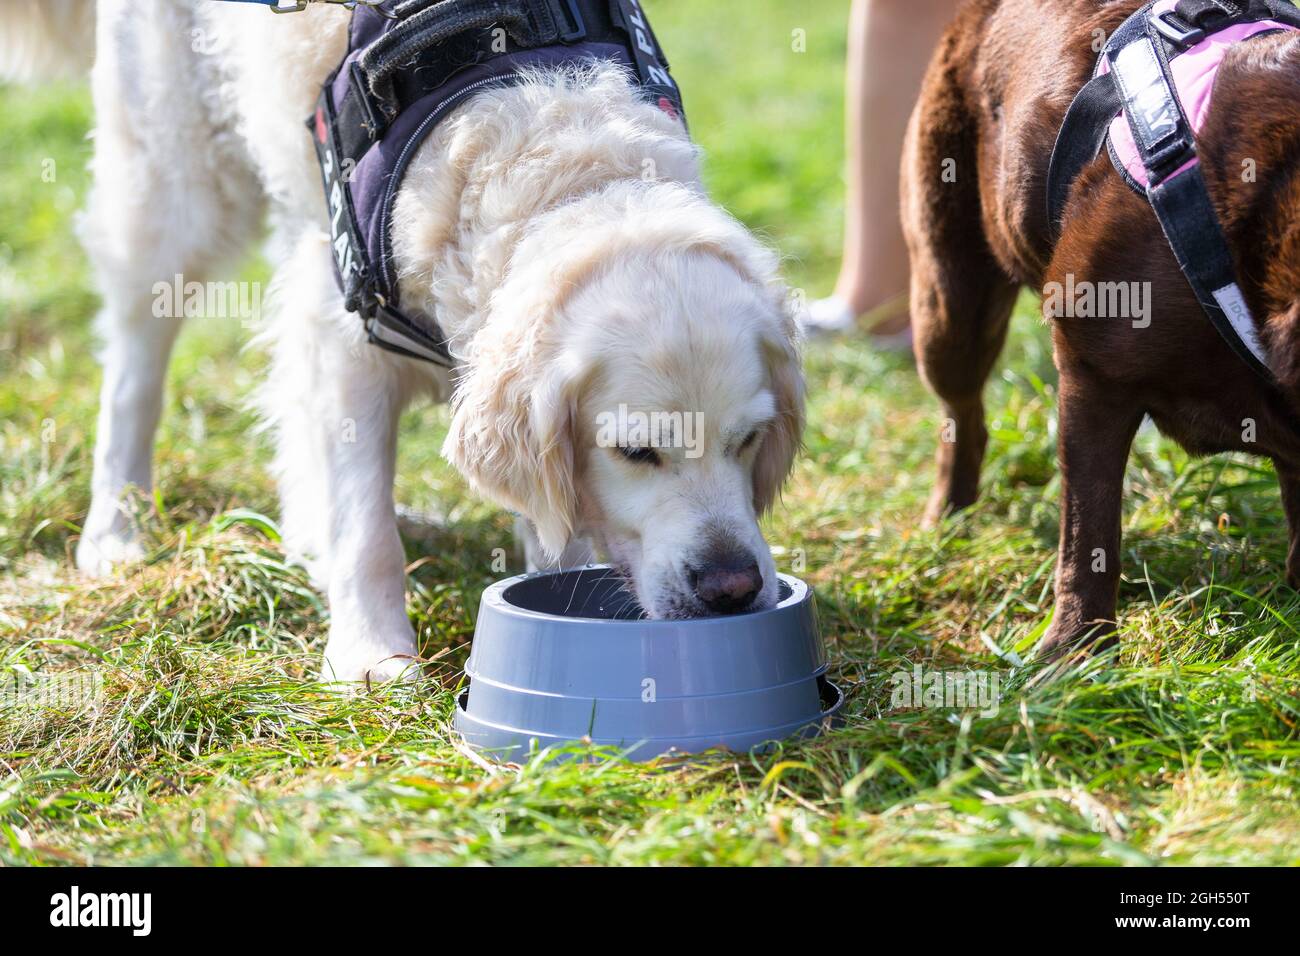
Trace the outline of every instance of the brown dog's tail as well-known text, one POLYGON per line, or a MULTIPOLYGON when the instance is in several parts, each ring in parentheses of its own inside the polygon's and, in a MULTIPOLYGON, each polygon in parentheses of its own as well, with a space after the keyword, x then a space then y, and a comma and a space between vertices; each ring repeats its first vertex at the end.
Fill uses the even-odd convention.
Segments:
POLYGON ((93 62, 95 45, 95 0, 0 0, 0 80, 27 82, 51 79, 84 77, 93 62))

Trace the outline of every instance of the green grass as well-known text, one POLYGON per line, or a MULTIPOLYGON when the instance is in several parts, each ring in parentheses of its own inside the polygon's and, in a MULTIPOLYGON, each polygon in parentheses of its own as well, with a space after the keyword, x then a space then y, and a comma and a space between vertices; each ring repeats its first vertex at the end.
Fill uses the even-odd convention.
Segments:
MULTIPOLYGON (((1281 583, 1286 528, 1270 468, 1240 457, 1192 460, 1152 434, 1142 435, 1128 475, 1120 652, 1052 682, 1019 665, 1049 621, 1058 496, 1054 462, 1054 381, 1046 332, 1024 302, 1001 373, 989 385, 993 437, 982 504, 937 533, 917 531, 938 425, 936 407, 908 365, 849 342, 811 350, 808 451, 768 531, 780 564, 816 584, 834 675, 852 689, 844 729, 764 756, 722 755, 691 765, 634 766, 611 757, 594 764, 484 766, 455 743, 448 719, 481 588, 493 578, 493 549, 511 549, 508 519, 473 499, 436 454, 447 419, 440 408, 415 409, 405 420, 399 499, 439 520, 410 541, 410 612, 437 673, 425 695, 332 697, 310 683, 328 620, 321 600, 282 559, 269 524, 276 505, 246 402, 263 362, 236 323, 194 321, 178 348, 157 456, 158 494, 141 509, 153 550, 146 565, 94 586, 73 575, 68 556, 86 508, 98 378, 89 324, 96 304, 71 220, 85 192, 90 113, 84 89, 0 90, 0 674, 91 669, 104 680, 100 704, 87 711, 0 711, 0 861, 11 863, 909 863, 1295 863, 1299 857, 1300 598, 1281 583), (923 668, 996 671, 1004 683, 998 713, 893 707, 891 673, 923 668), (42 181, 43 160, 56 161, 56 183, 42 181)), ((684 89, 716 197, 787 252, 792 283, 821 294, 833 279, 841 224, 843 4, 750 0, 739 22, 720 5, 661 0, 651 8, 684 89), (792 30, 807 30, 807 53, 791 51, 792 30)))

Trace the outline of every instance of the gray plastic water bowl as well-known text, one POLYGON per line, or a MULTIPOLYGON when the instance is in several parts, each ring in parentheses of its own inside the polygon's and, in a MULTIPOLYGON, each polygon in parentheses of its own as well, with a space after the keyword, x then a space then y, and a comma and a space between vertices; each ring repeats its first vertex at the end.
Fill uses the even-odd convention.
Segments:
POLYGON ((469 688, 459 697, 454 725, 472 747, 503 760, 517 760, 528 752, 531 740, 541 747, 587 739, 596 744, 617 747, 633 759, 646 760, 670 752, 692 753, 719 747, 743 752, 781 738, 815 736, 835 717, 843 702, 841 691, 824 676, 827 665, 810 587, 794 577, 780 575, 778 606, 764 611, 689 620, 648 620, 608 566, 525 576, 498 581, 484 592, 466 675, 469 688))

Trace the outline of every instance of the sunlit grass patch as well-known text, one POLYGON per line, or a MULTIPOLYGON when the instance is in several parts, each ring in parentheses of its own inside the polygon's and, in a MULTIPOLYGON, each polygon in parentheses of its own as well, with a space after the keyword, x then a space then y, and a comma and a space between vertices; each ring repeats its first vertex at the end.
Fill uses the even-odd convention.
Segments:
MULTIPOLYGON (((940 414, 908 362, 847 341, 810 348, 807 450, 766 529, 780 567, 814 583, 834 676, 849 691, 844 727, 825 737, 757 753, 640 765, 578 747, 571 762, 541 753, 515 767, 486 764, 457 741, 449 722, 483 587, 519 567, 508 517, 477 501, 437 453, 447 426, 445 409, 415 408, 403 419, 399 488, 408 563, 408 608, 429 668, 417 694, 378 688, 352 697, 327 692, 315 680, 329 619, 323 599, 280 550, 267 448, 247 403, 265 363, 238 322, 199 319, 185 330, 173 364, 156 462, 157 491, 134 500, 148 559, 101 582, 81 579, 69 561, 87 504, 98 390, 92 323, 96 302, 71 221, 86 188, 88 96, 76 88, 0 92, 0 682, 93 673, 95 693, 61 707, 0 709, 0 861, 11 863, 1019 864, 1300 863, 1300 597, 1283 583, 1286 526, 1270 466, 1238 455, 1192 460, 1150 431, 1140 434, 1127 474, 1119 647, 1082 670, 1050 678, 1029 660, 1050 619, 1059 486, 1055 463, 1055 382, 1047 333, 1029 296, 1020 304, 1003 364, 987 388, 991 443, 980 505, 931 532, 920 528, 940 414), (917 674, 996 677, 999 699, 984 710, 901 700, 917 674)), ((829 289, 842 228, 841 89, 845 5, 752 0, 739 20, 722 5, 660 0, 650 8, 678 75, 714 194, 786 253, 791 282, 812 296, 829 289)), ((266 263, 249 262, 243 278, 266 279, 266 263)))

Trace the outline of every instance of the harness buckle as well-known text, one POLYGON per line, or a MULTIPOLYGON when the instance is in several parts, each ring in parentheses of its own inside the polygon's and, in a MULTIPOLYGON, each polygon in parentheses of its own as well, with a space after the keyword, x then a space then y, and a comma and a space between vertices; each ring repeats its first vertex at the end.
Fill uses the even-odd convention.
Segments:
POLYGON ((1186 165, 1197 160, 1199 156, 1194 141, 1187 139, 1179 139, 1152 157, 1148 165, 1149 188, 1153 189, 1164 184, 1186 165))
POLYGON ((1202 41, 1207 35, 1203 28, 1188 23, 1179 16, 1175 10, 1168 10, 1151 18, 1151 23, 1164 38, 1180 49, 1185 49, 1202 41))
POLYGON ((261 0, 267 3, 273 13, 280 14, 287 14, 301 12, 307 8, 311 2, 319 2, 342 6, 349 10, 354 10, 359 6, 370 8, 387 19, 396 19, 396 16, 385 9, 381 5, 385 0, 296 0, 293 6, 282 5, 286 0, 261 0))
POLYGON ((353 61, 349 70, 349 83, 352 90, 354 99, 361 111, 361 123, 372 143, 380 140, 389 122, 376 109, 371 97, 370 91, 357 61, 353 61))
POLYGON ((575 43, 587 37, 587 29, 576 0, 567 0, 566 5, 571 18, 573 29, 569 30, 561 28, 561 40, 565 43, 575 43))

